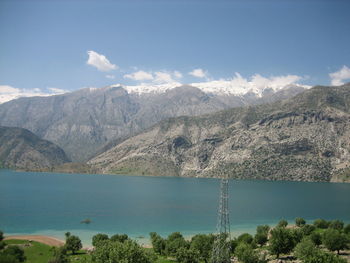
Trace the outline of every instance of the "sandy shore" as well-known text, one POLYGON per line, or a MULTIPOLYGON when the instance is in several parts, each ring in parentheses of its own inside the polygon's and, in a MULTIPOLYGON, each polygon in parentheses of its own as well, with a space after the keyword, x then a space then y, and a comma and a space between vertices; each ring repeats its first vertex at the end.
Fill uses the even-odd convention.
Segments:
POLYGON ((15 235, 11 236, 5 236, 5 240, 11 239, 24 240, 30 240, 35 241, 51 246, 60 247, 58 246, 62 246, 66 243, 65 242, 56 238, 47 236, 39 235, 15 235))

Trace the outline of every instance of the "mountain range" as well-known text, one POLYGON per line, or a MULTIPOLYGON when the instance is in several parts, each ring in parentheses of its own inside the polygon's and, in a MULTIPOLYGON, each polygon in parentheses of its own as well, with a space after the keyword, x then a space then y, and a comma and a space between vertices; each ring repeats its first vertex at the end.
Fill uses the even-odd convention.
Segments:
POLYGON ((167 119, 127 139, 118 141, 112 148, 91 159, 88 164, 103 173, 211 177, 220 174, 233 178, 246 179, 286 180, 303 181, 338 181, 350 176, 350 84, 337 87, 317 86, 291 98, 255 106, 239 107, 200 116, 185 116, 167 119))
POLYGON ((122 139, 138 133, 167 118, 181 116, 196 116, 230 108, 271 102, 291 97, 305 90, 307 86, 292 85, 277 87, 265 87, 258 89, 234 89, 222 82, 223 87, 218 87, 217 92, 207 87, 196 87, 188 85, 176 86, 159 86, 151 87, 114 85, 103 88, 86 88, 77 91, 55 96, 21 98, 0 104, 0 125, 5 126, 26 128, 41 138, 51 141, 61 147, 73 162, 85 162, 97 154, 115 145, 122 139))

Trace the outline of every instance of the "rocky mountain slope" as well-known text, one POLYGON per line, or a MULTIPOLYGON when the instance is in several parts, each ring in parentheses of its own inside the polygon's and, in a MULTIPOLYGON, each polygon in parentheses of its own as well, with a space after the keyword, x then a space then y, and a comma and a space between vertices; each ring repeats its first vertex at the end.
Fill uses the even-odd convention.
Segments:
POLYGON ((224 173, 233 178, 279 180, 328 181, 342 174, 346 173, 350 166, 350 83, 339 87, 328 87, 318 86, 304 92, 290 99, 268 104, 251 107, 235 108, 212 114, 195 117, 181 117, 167 119, 135 136, 119 142, 112 148, 89 161, 91 166, 103 173, 123 173, 171 176, 192 176, 209 177, 224 173))
POLYGON ((1 167, 10 168, 29 170, 47 170, 57 165, 69 162, 68 158, 65 154, 63 150, 56 145, 48 141, 39 138, 28 130, 20 128, 4 127, 0 126, 0 163, 1 167))
POLYGON ((208 93, 198 88, 190 86, 183 86, 166 89, 161 92, 134 92, 130 87, 114 86, 97 89, 89 88, 70 93, 60 95, 45 97, 22 98, 0 104, 0 125, 25 128, 42 138, 53 142, 61 147, 73 161, 83 161, 115 144, 121 139, 137 133, 166 118, 180 116, 195 116, 244 105, 253 105, 290 97, 305 89, 301 86, 289 86, 273 89, 268 87, 260 90, 257 94, 251 91, 237 95, 229 93, 208 93))

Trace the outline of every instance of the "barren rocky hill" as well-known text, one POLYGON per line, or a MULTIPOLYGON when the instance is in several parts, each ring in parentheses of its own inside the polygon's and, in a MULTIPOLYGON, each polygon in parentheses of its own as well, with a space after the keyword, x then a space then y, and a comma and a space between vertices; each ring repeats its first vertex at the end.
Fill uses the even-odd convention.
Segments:
POLYGON ((278 180, 329 181, 342 175, 349 173, 350 161, 350 84, 337 87, 317 86, 290 99, 268 104, 251 107, 235 108, 212 114, 195 117, 181 117, 167 119, 133 137, 120 141, 112 148, 89 161, 90 165, 104 173, 122 173, 171 176, 192 176, 209 177, 224 173, 233 178, 278 180))

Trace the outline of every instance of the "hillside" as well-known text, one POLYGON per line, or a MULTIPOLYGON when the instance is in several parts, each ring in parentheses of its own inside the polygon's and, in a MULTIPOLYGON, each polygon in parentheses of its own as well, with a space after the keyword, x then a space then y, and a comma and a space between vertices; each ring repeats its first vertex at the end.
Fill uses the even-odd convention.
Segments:
POLYGON ((183 117, 167 119, 131 138, 119 142, 112 148, 90 160, 89 164, 104 173, 123 173, 153 175, 188 176, 211 177, 223 173, 233 178, 250 179, 285 180, 308 181, 329 181, 333 178, 337 178, 342 174, 346 174, 350 163, 350 84, 337 87, 330 87, 318 86, 304 92, 290 99, 268 104, 251 107, 235 108, 197 117, 183 117))
POLYGON ((7 127, 0 127, 0 161, 1 167, 28 170, 47 170, 57 165, 69 162, 68 158, 65 154, 63 150, 56 145, 48 141, 41 139, 26 129, 7 127))
POLYGON ((78 162, 86 161, 97 153, 109 147, 111 141, 118 140, 137 133, 169 117, 186 116, 194 116, 216 112, 220 110, 247 105, 253 105, 290 97, 302 91, 304 87, 296 86, 281 87, 275 90, 267 88, 256 93, 249 91, 244 94, 207 93, 198 88, 186 85, 169 89, 159 92, 154 91, 139 93, 134 91, 129 87, 115 85, 108 87, 96 89, 88 88, 60 95, 45 97, 20 98, 0 105, 0 125, 25 128, 29 130, 41 138, 51 141, 61 147, 73 161, 78 162))

